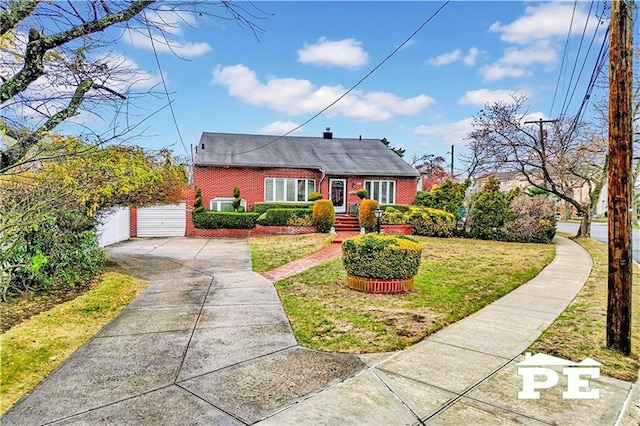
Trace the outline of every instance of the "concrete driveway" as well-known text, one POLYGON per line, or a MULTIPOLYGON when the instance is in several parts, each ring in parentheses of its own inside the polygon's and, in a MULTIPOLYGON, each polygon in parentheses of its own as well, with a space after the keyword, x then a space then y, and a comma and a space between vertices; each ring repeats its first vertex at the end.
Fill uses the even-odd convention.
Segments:
POLYGON ((354 375, 366 367, 357 356, 319 353, 298 346, 272 283, 252 271, 247 240, 167 238, 129 240, 107 248, 108 257, 134 274, 151 282, 149 288, 116 318, 0 419, 3 425, 63 424, 67 425, 112 424, 169 425, 178 424, 251 424, 308 395, 354 375))

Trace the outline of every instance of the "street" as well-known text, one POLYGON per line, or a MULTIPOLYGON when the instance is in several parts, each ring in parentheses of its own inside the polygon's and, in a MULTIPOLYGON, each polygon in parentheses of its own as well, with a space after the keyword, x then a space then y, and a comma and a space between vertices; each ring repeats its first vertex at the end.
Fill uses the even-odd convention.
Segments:
MULTIPOLYGON (((591 237, 596 240, 604 243, 608 243, 608 227, 606 223, 592 223, 591 230, 591 237)), ((640 230, 634 228, 632 241, 633 257, 634 261, 640 263, 640 230)), ((579 227, 579 223, 567 222, 558 222, 556 227, 557 231, 569 233, 573 235, 577 233, 579 227)))

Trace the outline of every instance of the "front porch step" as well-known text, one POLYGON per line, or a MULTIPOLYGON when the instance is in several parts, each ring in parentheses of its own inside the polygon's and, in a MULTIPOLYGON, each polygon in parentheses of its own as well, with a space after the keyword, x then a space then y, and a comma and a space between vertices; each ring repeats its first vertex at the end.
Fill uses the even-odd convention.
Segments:
POLYGON ((346 231, 359 232, 359 222, 357 217, 346 215, 336 215, 334 227, 336 231, 346 231))

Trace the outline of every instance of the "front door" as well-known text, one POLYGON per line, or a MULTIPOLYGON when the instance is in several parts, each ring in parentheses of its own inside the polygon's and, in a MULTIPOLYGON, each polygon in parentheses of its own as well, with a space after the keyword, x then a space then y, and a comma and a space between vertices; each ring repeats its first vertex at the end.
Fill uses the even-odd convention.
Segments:
POLYGON ((333 203, 334 209, 336 213, 346 213, 346 179, 329 179, 329 197, 333 203))

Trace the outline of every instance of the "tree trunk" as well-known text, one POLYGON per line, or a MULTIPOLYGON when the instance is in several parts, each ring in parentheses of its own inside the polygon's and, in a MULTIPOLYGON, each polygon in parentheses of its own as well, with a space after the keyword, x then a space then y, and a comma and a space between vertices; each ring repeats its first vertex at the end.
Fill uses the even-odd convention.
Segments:
POLYGON ((569 202, 568 201, 564 201, 564 219, 565 221, 569 221, 571 218, 571 210, 572 208, 569 202))
POLYGON ((591 217, 590 207, 584 210, 581 210, 582 216, 580 226, 576 235, 577 238, 584 237, 589 239, 591 235, 590 231, 591 229, 592 215, 591 217))

